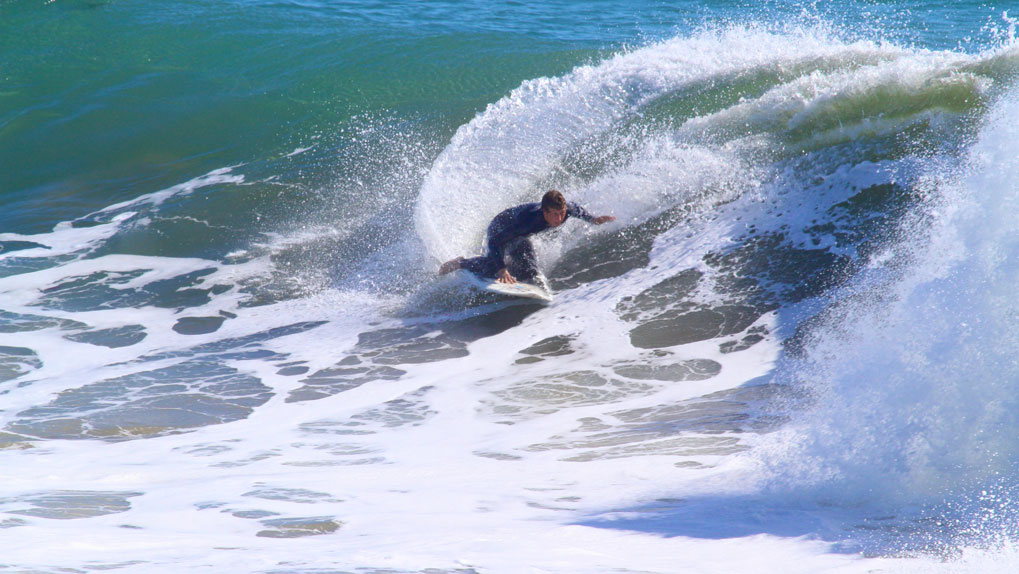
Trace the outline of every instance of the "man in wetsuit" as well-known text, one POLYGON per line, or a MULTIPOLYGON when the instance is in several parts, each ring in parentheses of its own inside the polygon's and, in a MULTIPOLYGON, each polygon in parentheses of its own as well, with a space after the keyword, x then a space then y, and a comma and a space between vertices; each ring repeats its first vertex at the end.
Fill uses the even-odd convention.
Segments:
POLYGON ((544 195, 540 203, 528 203, 504 210, 493 219, 487 230, 487 253, 483 256, 467 259, 459 257, 443 264, 438 271, 442 275, 463 268, 480 277, 494 278, 500 283, 514 283, 518 280, 531 281, 539 274, 534 249, 528 236, 560 226, 567 219, 572 216, 597 225, 613 221, 615 217, 606 215, 596 217, 574 202, 567 202, 559 191, 551 190, 544 195))

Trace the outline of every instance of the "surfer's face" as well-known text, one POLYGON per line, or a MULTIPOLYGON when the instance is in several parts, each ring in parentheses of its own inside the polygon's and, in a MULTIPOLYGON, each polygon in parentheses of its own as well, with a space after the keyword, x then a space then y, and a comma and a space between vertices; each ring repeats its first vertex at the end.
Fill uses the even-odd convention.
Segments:
POLYGON ((542 212, 546 222, 552 227, 557 227, 562 224, 566 217, 566 209, 555 210, 553 209, 543 209, 542 212))

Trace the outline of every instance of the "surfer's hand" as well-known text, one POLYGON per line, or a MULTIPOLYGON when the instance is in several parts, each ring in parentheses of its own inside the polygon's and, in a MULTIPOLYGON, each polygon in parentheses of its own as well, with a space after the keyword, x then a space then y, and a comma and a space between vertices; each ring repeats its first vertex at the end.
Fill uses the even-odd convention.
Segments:
POLYGON ((503 268, 497 273, 496 281, 500 283, 512 284, 517 282, 516 278, 512 276, 509 272, 507 268, 503 268))
POLYGON ((599 225, 610 222, 614 221, 616 218, 610 215, 605 215, 603 216, 595 217, 592 221, 593 224, 599 225))

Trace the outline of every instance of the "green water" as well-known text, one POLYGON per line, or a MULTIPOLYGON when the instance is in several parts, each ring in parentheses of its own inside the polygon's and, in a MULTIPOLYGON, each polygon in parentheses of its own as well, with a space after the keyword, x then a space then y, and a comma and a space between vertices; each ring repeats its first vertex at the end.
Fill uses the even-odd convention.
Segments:
POLYGON ((336 136, 357 116, 427 124, 427 132, 442 137, 528 78, 559 74, 600 54, 597 43, 533 38, 482 30, 451 34, 394 17, 379 6, 365 11, 288 6, 265 3, 176 3, 160 7, 136 2, 54 4, 9 3, 0 8, 0 53, 5 54, 0 92, 0 188, 5 216, 0 216, 4 231, 35 232, 49 229, 55 223, 144 193, 165 188, 220 167, 270 160, 323 140, 328 148, 347 145, 336 136))
POLYGON ((267 170, 280 178, 322 187, 339 173, 359 169, 334 159, 352 145, 352 131, 397 124, 400 131, 428 142, 428 150, 441 149, 455 130, 528 79, 558 75, 626 49, 685 33, 704 25, 722 26, 735 21, 811 23, 828 20, 840 34, 951 47, 1002 32, 1008 25, 995 8, 967 2, 944 6, 929 2, 845 2, 823 7, 783 1, 754 4, 730 1, 487 2, 469 0, 441 2, 190 0, 180 2, 11 0, 0 2, 0 230, 34 234, 112 204, 175 185, 222 167, 270 162, 298 149, 317 145, 316 154, 300 165, 267 170))

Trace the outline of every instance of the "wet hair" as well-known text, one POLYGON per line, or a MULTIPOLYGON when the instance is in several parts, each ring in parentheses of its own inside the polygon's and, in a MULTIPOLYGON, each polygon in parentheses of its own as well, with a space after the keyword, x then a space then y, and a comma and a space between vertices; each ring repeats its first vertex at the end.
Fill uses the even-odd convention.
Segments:
POLYGON ((542 198, 541 207, 543 211, 548 210, 559 211, 567 208, 566 201, 562 193, 553 189, 544 194, 542 198))

